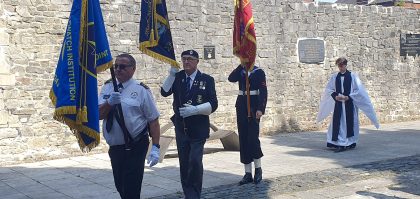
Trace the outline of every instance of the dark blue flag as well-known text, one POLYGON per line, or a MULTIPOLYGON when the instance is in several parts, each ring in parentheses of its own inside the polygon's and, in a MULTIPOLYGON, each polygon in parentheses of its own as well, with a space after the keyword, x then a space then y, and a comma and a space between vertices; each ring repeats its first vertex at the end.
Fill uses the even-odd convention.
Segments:
POLYGON ((146 54, 152 57, 160 60, 170 64, 175 67, 179 67, 178 63, 177 63, 175 58, 174 49, 167 12, 165 0, 142 0, 141 4, 141 8, 140 31, 139 38, 140 44, 139 49, 146 54))
POLYGON ((54 118, 55 119, 68 125, 77 138, 81 150, 86 151, 90 150, 99 144, 100 140, 97 80, 97 73, 106 70, 112 66, 112 58, 107 38, 104 24, 100 7, 99 0, 75 0, 73 3, 60 55, 58 62, 52 87, 50 94, 50 98, 55 107, 54 118))

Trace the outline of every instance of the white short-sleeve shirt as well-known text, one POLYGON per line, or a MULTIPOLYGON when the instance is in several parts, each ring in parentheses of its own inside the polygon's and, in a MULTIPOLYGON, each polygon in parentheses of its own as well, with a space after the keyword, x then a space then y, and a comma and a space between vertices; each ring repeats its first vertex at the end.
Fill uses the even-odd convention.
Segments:
MULTIPOLYGON (((122 109, 126 126, 132 138, 134 138, 141 133, 142 130, 147 127, 148 122, 152 121, 158 118, 160 115, 158 111, 152 94, 150 90, 141 85, 134 79, 131 79, 123 83, 123 89, 120 90, 122 99, 121 102, 122 109)), ((122 130, 118 123, 114 117, 113 125, 111 130, 107 133, 106 126, 107 119, 105 118, 102 125, 102 129, 106 142, 111 146, 124 144, 124 138, 122 130)), ((106 103, 106 101, 114 90, 112 83, 108 83, 103 86, 101 91, 99 95, 98 104, 106 103)))

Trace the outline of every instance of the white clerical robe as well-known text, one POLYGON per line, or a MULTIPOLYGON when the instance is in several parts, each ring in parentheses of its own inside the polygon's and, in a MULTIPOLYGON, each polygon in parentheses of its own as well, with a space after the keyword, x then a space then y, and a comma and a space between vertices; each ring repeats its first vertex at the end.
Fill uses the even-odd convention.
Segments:
MULTIPOLYGON (((338 146, 348 146, 352 144, 357 143, 359 136, 359 128, 358 109, 362 110, 363 113, 369 118, 376 128, 379 128, 379 124, 372 104, 367 92, 359 78, 356 74, 352 73, 351 74, 352 79, 350 92, 349 97, 353 100, 354 110, 354 123, 349 125, 353 125, 354 135, 351 137, 347 137, 347 127, 346 118, 346 114, 345 103, 343 102, 336 101, 332 98, 331 94, 336 92, 336 78, 339 73, 334 73, 331 77, 327 85, 324 93, 322 97, 317 118, 317 122, 320 122, 330 115, 334 111, 335 103, 342 103, 342 115, 341 113, 339 132, 337 141, 333 141, 332 138, 333 133, 332 131, 333 121, 332 119, 328 129, 327 138, 327 143, 329 143, 338 146)), ((341 78, 341 90, 344 91, 344 75, 341 78)))

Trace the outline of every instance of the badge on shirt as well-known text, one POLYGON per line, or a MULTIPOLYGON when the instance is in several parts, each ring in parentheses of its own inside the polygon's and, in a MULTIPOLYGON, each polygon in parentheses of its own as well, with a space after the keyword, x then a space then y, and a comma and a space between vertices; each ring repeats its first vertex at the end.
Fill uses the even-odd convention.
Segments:
POLYGON ((200 104, 203 102, 203 96, 201 95, 197 95, 197 103, 200 104))
POLYGON ((132 92, 131 94, 131 98, 135 99, 136 97, 137 99, 138 93, 136 92, 132 92))

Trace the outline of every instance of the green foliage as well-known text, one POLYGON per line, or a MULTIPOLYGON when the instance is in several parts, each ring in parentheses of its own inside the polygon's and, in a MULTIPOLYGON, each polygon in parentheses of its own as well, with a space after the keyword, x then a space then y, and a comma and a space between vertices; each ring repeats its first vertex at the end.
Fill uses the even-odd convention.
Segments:
POLYGON ((404 6, 405 2, 404 0, 400 0, 398 1, 397 1, 393 4, 396 6, 402 6, 400 7, 404 6))

